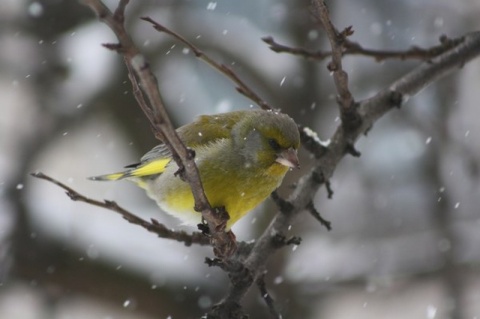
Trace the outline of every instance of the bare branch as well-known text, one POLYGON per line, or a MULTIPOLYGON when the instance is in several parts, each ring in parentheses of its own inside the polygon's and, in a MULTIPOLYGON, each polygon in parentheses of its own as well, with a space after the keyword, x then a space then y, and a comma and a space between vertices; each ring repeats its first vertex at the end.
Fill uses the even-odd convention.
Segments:
POLYGON ((30 174, 34 177, 48 181, 56 185, 65 190, 68 197, 74 201, 78 201, 113 211, 121 215, 126 220, 131 223, 142 227, 162 238, 172 239, 183 243, 187 246, 191 246, 192 244, 209 245, 209 239, 201 233, 198 232, 189 234, 184 231, 176 231, 169 229, 164 225, 153 219, 149 222, 137 216, 118 205, 116 202, 107 200, 101 201, 89 198, 81 194, 55 179, 40 172, 30 174))
MULTIPOLYGON (((342 55, 359 55, 374 58, 378 63, 388 59, 396 59, 403 60, 416 59, 425 61, 429 61, 433 58, 451 49, 462 41, 461 38, 450 39, 445 36, 441 36, 439 45, 428 48, 423 48, 415 46, 403 51, 387 50, 380 50, 365 48, 358 43, 350 40, 348 38, 344 39, 342 47, 342 55)), ((331 56, 333 51, 310 51, 303 48, 287 46, 276 42, 272 36, 262 38, 263 41, 268 44, 271 50, 278 53, 287 53, 300 56, 309 59, 321 61, 331 56)))
POLYGON ((429 61, 433 58, 451 49, 460 43, 463 40, 460 38, 450 39, 445 36, 441 36, 439 45, 424 49, 420 47, 414 46, 407 50, 402 51, 375 50, 362 47, 359 43, 351 41, 347 38, 344 44, 344 55, 360 55, 372 57, 378 62, 388 59, 401 59, 399 60, 415 59, 429 61))
POLYGON ((351 27, 345 28, 342 32, 338 32, 330 19, 327 7, 323 1, 319 0, 312 0, 312 10, 314 15, 323 26, 330 42, 332 50, 332 60, 328 65, 329 72, 333 72, 334 81, 338 94, 338 101, 340 108, 340 112, 342 123, 347 130, 353 130, 360 125, 360 118, 358 115, 355 102, 348 86, 348 74, 343 70, 342 63, 343 50, 342 47, 347 37, 354 33, 351 27))
POLYGON ((270 49, 275 52, 280 53, 287 53, 304 57, 304 58, 318 60, 323 60, 332 55, 332 51, 314 51, 316 52, 309 51, 303 48, 286 46, 279 43, 275 41, 273 37, 269 36, 262 38, 261 40, 268 44, 270 49))
POLYGON ((325 227, 328 231, 331 231, 332 227, 331 226, 331 222, 323 218, 316 208, 315 207, 313 201, 311 201, 307 204, 306 208, 309 213, 318 221, 319 221, 321 225, 325 227))
POLYGON ((282 317, 277 308, 274 300, 271 296, 267 289, 265 281, 265 274, 262 275, 258 277, 256 281, 257 286, 259 289, 262 299, 264 300, 268 307, 271 317, 272 318, 277 319, 281 319, 282 317))

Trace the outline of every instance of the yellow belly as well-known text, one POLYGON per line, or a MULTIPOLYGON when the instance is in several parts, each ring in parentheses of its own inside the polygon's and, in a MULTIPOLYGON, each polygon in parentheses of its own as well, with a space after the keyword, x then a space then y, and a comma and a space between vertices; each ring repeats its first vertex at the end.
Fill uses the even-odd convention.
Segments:
MULTIPOLYGON (((273 164, 271 168, 258 174, 253 172, 238 174, 233 174, 230 172, 226 175, 233 176, 227 179, 220 171, 215 171, 213 175, 205 176, 209 173, 200 171, 201 177, 206 195, 212 207, 225 207, 230 217, 227 226, 227 230, 237 221, 263 201, 279 186, 288 168, 279 164, 273 164)), ((162 174, 147 187, 150 197, 156 200, 160 207, 168 213, 180 219, 185 223, 194 225, 201 222, 201 214, 194 210, 194 199, 189 185, 178 178, 168 178, 162 174)))

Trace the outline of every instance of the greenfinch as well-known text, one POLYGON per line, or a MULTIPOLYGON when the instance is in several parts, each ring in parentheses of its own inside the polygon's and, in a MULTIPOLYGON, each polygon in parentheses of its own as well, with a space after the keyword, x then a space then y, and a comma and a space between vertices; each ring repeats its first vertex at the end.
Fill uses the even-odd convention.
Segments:
MULTIPOLYGON (((230 216, 225 230, 230 230, 232 225, 269 196, 280 185, 289 168, 299 168, 297 152, 301 143, 297 126, 289 116, 275 111, 255 110, 241 110, 221 114, 200 116, 193 122, 177 129, 178 135, 185 145, 195 151, 195 160, 208 201, 212 207, 224 207, 230 216)), ((189 184, 175 175, 178 168, 165 144, 160 144, 144 155, 139 163, 127 166, 125 171, 89 178, 98 181, 128 179, 145 189, 150 198, 155 200, 162 210, 180 219, 186 224, 199 224, 202 220, 201 213, 194 211, 194 199, 189 184)))

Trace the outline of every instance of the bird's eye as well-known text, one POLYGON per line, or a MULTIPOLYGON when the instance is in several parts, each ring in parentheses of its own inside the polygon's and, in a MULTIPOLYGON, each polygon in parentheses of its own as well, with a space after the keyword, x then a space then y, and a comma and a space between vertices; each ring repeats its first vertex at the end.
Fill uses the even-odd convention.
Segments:
POLYGON ((267 140, 269 141, 268 142, 271 147, 275 150, 279 150, 281 148, 279 144, 275 139, 271 138, 267 140))

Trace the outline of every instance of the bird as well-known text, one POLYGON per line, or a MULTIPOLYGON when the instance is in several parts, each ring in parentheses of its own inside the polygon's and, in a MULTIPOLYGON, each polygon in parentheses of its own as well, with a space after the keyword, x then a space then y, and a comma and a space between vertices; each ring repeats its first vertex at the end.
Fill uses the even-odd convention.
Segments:
MULTIPOLYGON (((229 216, 225 230, 229 231, 234 224, 262 202, 276 189, 280 186, 285 175, 291 168, 299 168, 298 150, 300 146, 300 136, 297 125, 291 117, 278 111, 257 109, 259 110, 242 110, 210 115, 202 115, 192 122, 178 128, 176 132, 184 144, 195 152, 195 161, 206 196, 212 207, 224 207, 229 216)), ((124 171, 89 178, 93 181, 112 181, 127 179, 144 189, 149 197, 153 199, 163 211, 181 220, 183 224, 196 225, 202 223, 202 215, 194 209, 195 203, 189 184, 177 176, 178 167, 168 147, 163 143, 154 147, 141 158, 139 163, 126 166, 124 171)))

